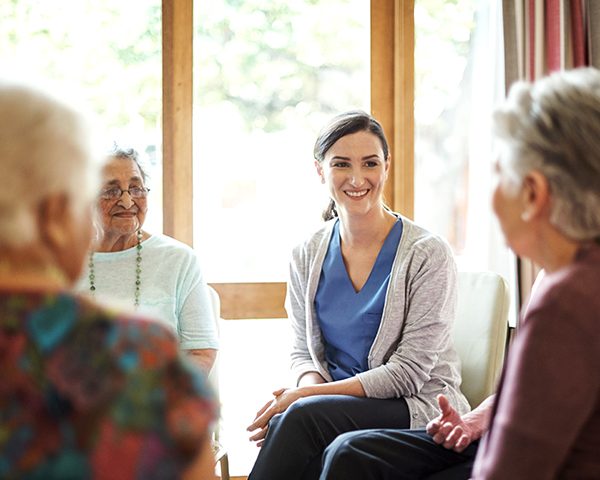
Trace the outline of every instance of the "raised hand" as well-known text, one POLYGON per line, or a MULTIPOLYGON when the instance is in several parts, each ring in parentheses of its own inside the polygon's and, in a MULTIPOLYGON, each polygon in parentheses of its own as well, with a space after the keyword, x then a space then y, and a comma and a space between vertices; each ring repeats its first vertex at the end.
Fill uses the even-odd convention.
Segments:
POLYGON ((441 412, 440 416, 430 422, 427 426, 427 433, 432 436, 434 441, 448 449, 451 449, 457 452, 461 452, 473 441, 480 437, 477 433, 450 405, 445 396, 441 394, 437 397, 441 412))

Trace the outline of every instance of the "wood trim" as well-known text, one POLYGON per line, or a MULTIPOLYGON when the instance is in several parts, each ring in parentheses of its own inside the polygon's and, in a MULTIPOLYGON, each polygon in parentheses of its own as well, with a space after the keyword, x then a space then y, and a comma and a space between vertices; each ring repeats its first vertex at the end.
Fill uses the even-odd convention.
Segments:
POLYGON ((192 151, 193 74, 193 0, 162 0, 163 79, 163 232, 193 247, 193 192, 192 151))
POLYGON ((284 308, 284 304, 286 292, 286 283, 211 283, 210 285, 216 290, 219 295, 221 303, 221 317, 228 320, 243 319, 287 318, 287 314, 284 308))
POLYGON ((388 175, 388 179, 384 187, 384 196, 387 203, 391 208, 395 209, 395 192, 394 178, 396 167, 396 161, 394 147, 395 143, 393 134, 395 125, 393 100, 394 96, 394 53, 395 49, 394 42, 394 15, 395 9, 394 0, 371 0, 371 113, 382 125, 386 133, 392 157, 392 161, 388 175))
POLYGON ((392 209, 410 218, 414 218, 414 0, 371 0, 371 103, 372 115, 380 121, 386 132, 392 157, 389 175, 384 191, 385 198, 392 209))
POLYGON ((414 115, 414 50, 415 46, 414 29, 414 0, 402 0, 400 10, 395 17, 396 29, 395 45, 397 53, 395 65, 395 103, 394 151, 396 159, 396 168, 394 174, 394 182, 396 193, 394 208, 409 218, 414 219, 414 142, 415 138, 414 115))

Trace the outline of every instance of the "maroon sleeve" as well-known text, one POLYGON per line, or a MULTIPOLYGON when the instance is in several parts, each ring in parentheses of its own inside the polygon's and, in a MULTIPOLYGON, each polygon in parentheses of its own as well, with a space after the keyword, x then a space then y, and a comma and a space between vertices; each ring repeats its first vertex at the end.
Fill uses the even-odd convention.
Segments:
POLYGON ((536 301, 530 306, 527 317, 512 347, 491 430, 480 447, 473 474, 474 479, 497 479, 526 480, 556 478, 561 471, 586 468, 592 463, 599 464, 592 457, 600 458, 600 418, 598 409, 600 386, 598 315, 600 305, 593 287, 581 285, 582 277, 573 282, 563 280, 559 282, 553 282, 537 295, 536 301), (590 442, 595 444, 596 452, 589 451, 590 442))

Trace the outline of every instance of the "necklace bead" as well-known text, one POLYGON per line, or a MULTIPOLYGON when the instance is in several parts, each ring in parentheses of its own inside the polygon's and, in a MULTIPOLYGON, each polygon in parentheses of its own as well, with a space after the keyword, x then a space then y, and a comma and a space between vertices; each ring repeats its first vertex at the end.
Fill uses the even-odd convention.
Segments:
MULTIPOLYGON (((136 272, 134 299, 134 307, 139 308, 139 299, 141 294, 140 290, 141 282, 141 265, 142 257, 141 253, 143 247, 141 243, 142 241, 142 233, 140 228, 137 233, 137 237, 138 243, 136 247, 137 248, 136 267, 135 274, 136 272)), ((94 279, 95 281, 94 264, 94 253, 93 251, 89 253, 89 261, 88 265, 89 269, 90 291, 92 292, 92 297, 95 297, 95 293, 96 289, 94 279)))
POLYGON ((90 291, 91 289, 92 295, 93 295, 95 291, 94 278, 95 280, 94 269, 93 256, 93 252, 90 252, 90 260, 88 265, 89 267, 90 291))

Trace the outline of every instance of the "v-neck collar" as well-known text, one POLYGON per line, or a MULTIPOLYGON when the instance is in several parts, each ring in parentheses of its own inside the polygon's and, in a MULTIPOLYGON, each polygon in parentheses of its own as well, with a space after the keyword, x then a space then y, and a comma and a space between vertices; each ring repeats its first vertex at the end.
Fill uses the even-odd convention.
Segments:
POLYGON ((388 234, 377 256, 376 260, 366 281, 360 289, 356 291, 349 276, 341 251, 341 238, 339 230, 339 218, 334 225, 332 235, 330 246, 330 250, 333 255, 332 267, 339 272, 345 272, 341 275, 344 289, 350 288, 353 293, 358 296, 366 292, 365 294, 373 294, 370 291, 373 284, 379 285, 390 272, 381 268, 382 263, 391 265, 393 263, 402 232, 402 222, 398 217, 392 228, 388 234))

